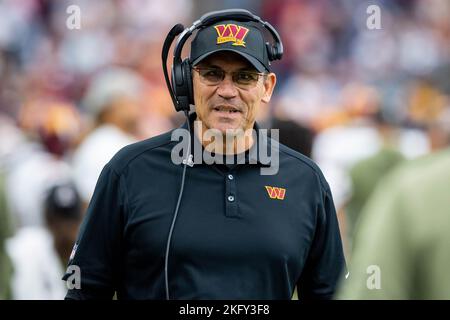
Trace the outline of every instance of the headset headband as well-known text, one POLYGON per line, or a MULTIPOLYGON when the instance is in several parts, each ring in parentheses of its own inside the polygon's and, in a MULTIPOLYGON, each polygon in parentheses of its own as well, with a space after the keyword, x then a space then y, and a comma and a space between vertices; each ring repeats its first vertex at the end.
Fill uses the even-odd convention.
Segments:
POLYGON ((259 17, 244 9, 228 9, 226 10, 214 11, 203 15, 202 17, 193 23, 191 27, 185 29, 181 34, 176 44, 174 51, 174 61, 181 62, 181 54, 183 46, 191 34, 197 29, 212 25, 217 22, 225 20, 232 20, 244 22, 249 22, 251 21, 259 23, 270 32, 278 47, 280 52, 279 60, 283 52, 283 46, 279 34, 271 24, 263 20, 259 17))
POLYGON ((191 92, 192 91, 191 76, 190 70, 187 70, 190 66, 189 62, 182 61, 181 56, 182 50, 185 43, 195 30, 209 26, 219 21, 230 20, 245 22, 255 22, 260 24, 270 32, 275 43, 271 45, 266 41, 266 45, 269 61, 281 59, 283 52, 283 46, 279 34, 271 24, 263 20, 259 17, 244 9, 228 9, 226 10, 214 11, 203 15, 200 19, 196 20, 189 28, 184 29, 184 26, 180 24, 175 25, 168 34, 163 45, 162 56, 163 70, 165 78, 172 100, 177 111, 183 110, 188 112, 190 103, 193 99, 191 92), (171 82, 169 79, 167 68, 167 59, 169 50, 174 38, 179 35, 174 51, 171 82))

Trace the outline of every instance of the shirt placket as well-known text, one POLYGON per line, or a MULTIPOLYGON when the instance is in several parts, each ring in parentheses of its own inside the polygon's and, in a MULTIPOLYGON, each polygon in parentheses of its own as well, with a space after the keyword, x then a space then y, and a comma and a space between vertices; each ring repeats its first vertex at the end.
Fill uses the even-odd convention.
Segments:
POLYGON ((227 172, 225 176, 225 215, 228 217, 239 217, 239 215, 237 205, 237 199, 236 176, 234 170, 230 171, 227 172))

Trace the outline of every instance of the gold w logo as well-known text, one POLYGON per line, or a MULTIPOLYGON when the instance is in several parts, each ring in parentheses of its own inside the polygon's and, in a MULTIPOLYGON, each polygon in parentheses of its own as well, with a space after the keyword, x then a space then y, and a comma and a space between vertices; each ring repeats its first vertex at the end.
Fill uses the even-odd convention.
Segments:
POLYGON ((228 24, 226 25, 219 25, 215 26, 218 35, 217 40, 217 44, 220 44, 228 42, 235 42, 231 45, 236 46, 245 46, 244 38, 245 38, 249 30, 247 28, 233 24, 228 24))
POLYGON ((268 194, 271 199, 275 199, 284 200, 286 189, 284 188, 275 187, 269 186, 265 186, 266 189, 268 194))

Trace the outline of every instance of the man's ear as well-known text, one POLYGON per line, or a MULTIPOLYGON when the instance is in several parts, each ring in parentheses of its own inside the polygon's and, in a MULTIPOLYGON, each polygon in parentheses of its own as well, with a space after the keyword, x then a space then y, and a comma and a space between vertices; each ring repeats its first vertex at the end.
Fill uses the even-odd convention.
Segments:
POLYGON ((269 73, 266 77, 264 83, 264 93, 262 99, 263 102, 265 103, 269 103, 274 89, 276 84, 276 75, 273 73, 269 73))

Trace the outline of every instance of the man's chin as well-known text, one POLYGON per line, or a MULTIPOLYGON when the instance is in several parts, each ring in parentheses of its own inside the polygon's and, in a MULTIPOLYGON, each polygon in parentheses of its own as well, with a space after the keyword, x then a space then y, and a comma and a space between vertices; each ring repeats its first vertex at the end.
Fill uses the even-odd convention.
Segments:
POLYGON ((203 131, 209 130, 214 131, 211 133, 219 133, 219 132, 224 135, 233 135, 238 133, 242 129, 238 124, 221 122, 220 121, 216 122, 215 121, 213 122, 205 122, 203 126, 203 131))
POLYGON ((244 129, 240 127, 228 126, 217 126, 213 128, 216 132, 220 132, 223 136, 227 136, 232 137, 236 136, 241 135, 244 133, 244 129))
POLYGON ((237 121, 233 122, 231 121, 227 122, 223 121, 210 121, 202 122, 199 118, 198 120, 202 127, 203 135, 206 131, 211 130, 210 134, 215 135, 220 134, 224 136, 234 137, 240 135, 244 134, 245 130, 243 125, 237 121))

